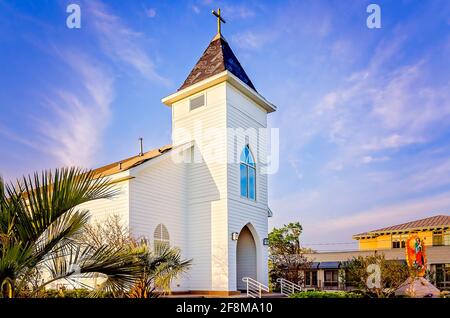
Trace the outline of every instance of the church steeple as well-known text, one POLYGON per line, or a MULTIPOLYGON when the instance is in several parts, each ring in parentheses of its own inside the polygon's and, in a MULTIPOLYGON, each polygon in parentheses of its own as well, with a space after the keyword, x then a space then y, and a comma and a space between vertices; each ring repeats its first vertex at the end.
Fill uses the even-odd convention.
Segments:
POLYGON ((221 22, 225 23, 225 21, 220 14, 220 8, 217 13, 213 10, 213 14, 218 18, 218 32, 212 40, 184 82, 178 90, 179 91, 208 78, 227 70, 237 77, 243 82, 256 92, 256 89, 227 42, 222 35, 221 30, 221 22))

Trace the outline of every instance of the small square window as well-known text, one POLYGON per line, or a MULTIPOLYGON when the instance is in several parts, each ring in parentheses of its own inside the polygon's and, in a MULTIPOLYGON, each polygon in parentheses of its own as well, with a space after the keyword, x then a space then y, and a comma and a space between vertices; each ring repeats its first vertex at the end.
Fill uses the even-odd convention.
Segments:
POLYGON ((202 94, 202 95, 195 97, 191 99, 190 100, 190 109, 191 111, 200 107, 201 107, 205 105, 205 94, 202 94))

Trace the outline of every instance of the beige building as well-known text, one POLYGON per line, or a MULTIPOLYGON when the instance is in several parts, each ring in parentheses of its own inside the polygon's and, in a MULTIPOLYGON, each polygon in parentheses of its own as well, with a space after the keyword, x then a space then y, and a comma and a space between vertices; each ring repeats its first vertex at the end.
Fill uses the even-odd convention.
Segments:
POLYGON ((405 252, 406 240, 410 234, 416 234, 424 240, 426 246, 427 268, 435 275, 437 287, 441 289, 450 289, 450 216, 446 215, 440 215, 426 218, 354 235, 353 239, 358 240, 359 249, 356 251, 350 251, 322 252, 306 254, 306 256, 312 263, 311 268, 305 272, 305 287, 324 289, 346 289, 345 284, 340 280, 343 262, 347 261, 355 257, 372 255, 378 253, 383 253, 387 259, 391 260, 406 261, 406 254, 405 252))

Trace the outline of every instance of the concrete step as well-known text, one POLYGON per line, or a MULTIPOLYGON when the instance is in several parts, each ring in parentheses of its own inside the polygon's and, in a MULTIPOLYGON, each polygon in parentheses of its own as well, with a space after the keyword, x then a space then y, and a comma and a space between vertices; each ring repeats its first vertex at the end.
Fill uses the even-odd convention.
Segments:
POLYGON ((266 293, 268 294, 264 294, 263 293, 262 298, 286 298, 288 297, 280 293, 266 293))

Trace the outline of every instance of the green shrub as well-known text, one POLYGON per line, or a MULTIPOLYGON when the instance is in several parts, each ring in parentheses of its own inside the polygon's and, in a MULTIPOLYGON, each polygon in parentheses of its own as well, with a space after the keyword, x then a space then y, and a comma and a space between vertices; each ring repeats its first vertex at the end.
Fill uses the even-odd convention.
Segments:
POLYGON ((301 292, 293 294, 288 297, 293 298, 360 298, 363 296, 357 293, 340 291, 336 292, 312 291, 304 291, 306 292, 301 292))
MULTIPOLYGON (((41 291, 38 295, 39 298, 86 298, 90 297, 91 291, 84 289, 70 289, 62 290, 48 289, 44 291, 41 291)), ((96 294, 96 298, 112 298, 113 296, 111 293, 103 292, 97 295, 96 294)))

